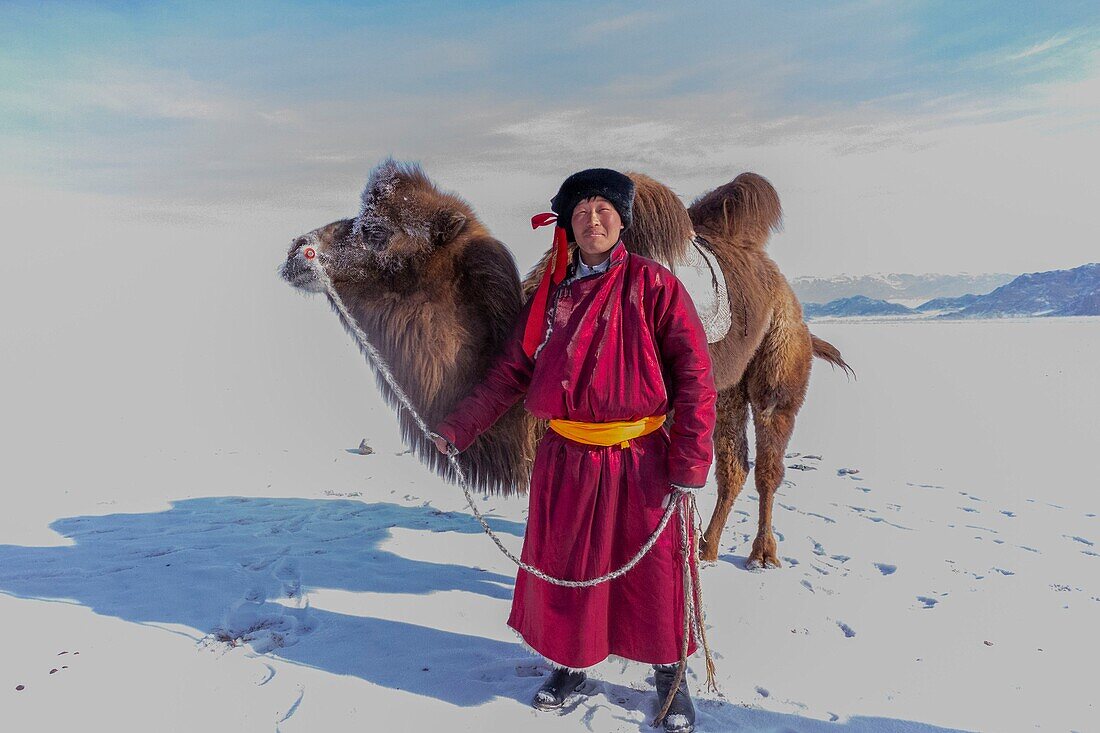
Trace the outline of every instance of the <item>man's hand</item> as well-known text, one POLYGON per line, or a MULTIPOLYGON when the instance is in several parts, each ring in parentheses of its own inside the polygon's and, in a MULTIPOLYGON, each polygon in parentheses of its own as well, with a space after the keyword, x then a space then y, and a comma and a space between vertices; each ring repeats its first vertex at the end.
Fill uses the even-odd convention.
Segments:
POLYGON ((433 442, 439 451, 444 454, 449 454, 451 445, 444 437, 432 431, 430 435, 433 442))
POLYGON ((683 493, 688 493, 694 495, 704 487, 692 487, 682 486, 674 483, 670 483, 670 490, 663 502, 662 507, 666 509, 675 496, 676 498, 683 493))

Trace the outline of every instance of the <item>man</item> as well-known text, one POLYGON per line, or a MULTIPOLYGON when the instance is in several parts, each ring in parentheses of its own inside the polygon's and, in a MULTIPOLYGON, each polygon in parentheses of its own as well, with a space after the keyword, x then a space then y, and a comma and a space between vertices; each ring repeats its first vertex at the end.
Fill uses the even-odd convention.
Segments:
MULTIPOLYGON (((674 487, 702 488, 712 462, 716 396, 706 338, 694 305, 680 281, 660 263, 627 251, 620 235, 632 222, 634 183, 626 176, 610 169, 588 169, 568 177, 550 204, 557 216, 556 253, 564 264, 568 239, 578 246, 565 274, 548 270, 538 292, 526 303, 511 336, 482 381, 434 430, 438 449, 464 450, 526 392, 525 409, 551 422, 535 455, 529 494, 529 512, 521 560, 556 578, 587 581, 624 565, 656 529, 674 487), (672 427, 663 423, 670 407, 674 410, 672 427)), ((654 665, 659 705, 667 698, 681 653, 684 629, 683 559, 679 522, 670 522, 649 553, 626 574, 591 588, 553 585, 519 569, 508 623, 525 644, 550 660, 556 668, 531 703, 539 709, 558 709, 586 678, 585 670, 612 655, 654 665)), ((665 730, 681 733, 694 729, 694 709, 683 680, 664 720, 665 730)), ((690 638, 688 654, 696 652, 696 639, 690 638)))

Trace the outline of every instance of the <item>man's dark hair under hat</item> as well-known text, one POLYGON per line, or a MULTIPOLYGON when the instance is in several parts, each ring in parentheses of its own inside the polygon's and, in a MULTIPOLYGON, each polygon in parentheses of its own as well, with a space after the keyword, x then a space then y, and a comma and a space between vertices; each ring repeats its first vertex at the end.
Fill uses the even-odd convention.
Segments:
POLYGON ((558 217, 557 224, 564 228, 569 241, 575 241, 571 223, 572 214, 577 204, 585 199, 598 195, 608 200, 618 212, 625 229, 631 226, 635 184, 629 177, 615 170, 604 168, 593 168, 580 171, 569 176, 562 184, 558 192, 551 200, 551 209, 558 217))

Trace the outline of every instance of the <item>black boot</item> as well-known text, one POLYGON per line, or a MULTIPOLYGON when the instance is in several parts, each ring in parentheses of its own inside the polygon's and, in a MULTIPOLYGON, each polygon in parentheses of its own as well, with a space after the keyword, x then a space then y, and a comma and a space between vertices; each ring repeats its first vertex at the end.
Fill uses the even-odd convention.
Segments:
POLYGON ((561 708, 564 704, 566 699, 586 680, 586 673, 578 671, 573 671, 561 668, 555 668, 550 677, 537 692, 532 702, 532 706, 541 710, 553 710, 561 708))
MULTIPOLYGON (((685 674, 679 685, 663 721, 664 730, 669 733, 691 733, 695 727, 695 710, 688 691, 685 669, 685 674)), ((654 665, 655 675, 655 684, 658 695, 658 712, 662 709, 674 682, 678 665, 654 665)))

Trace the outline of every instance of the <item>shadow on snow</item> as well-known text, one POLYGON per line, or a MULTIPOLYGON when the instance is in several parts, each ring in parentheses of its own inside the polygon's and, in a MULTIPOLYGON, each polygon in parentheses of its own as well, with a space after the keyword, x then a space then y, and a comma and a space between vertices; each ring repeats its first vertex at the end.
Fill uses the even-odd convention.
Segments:
MULTIPOLYGON (((481 525, 470 515, 385 503, 365 504, 357 501, 226 497, 177 500, 169 510, 156 513, 72 517, 55 520, 49 527, 75 543, 65 547, 0 546, 0 592, 31 599, 72 599, 99 613, 131 621, 180 624, 208 632, 211 637, 235 643, 247 642, 259 653, 275 652, 280 658, 463 706, 477 706, 505 696, 526 706, 541 680, 517 673, 518 665, 545 674, 546 664, 516 643, 508 643, 408 623, 310 608, 302 603, 303 586, 353 592, 427 594, 439 591, 465 591, 503 600, 511 598, 512 577, 460 565, 411 560, 379 548, 394 527, 427 532, 481 533, 481 525)), ((944 731, 949 729, 883 718, 854 717, 845 723, 824 722, 709 700, 699 700, 700 722, 757 730, 869 730, 944 731)), ((648 719, 656 712, 655 694, 593 679, 592 694, 569 705, 586 719, 613 700, 612 710, 642 712, 648 719)), ((494 531, 523 537, 523 524, 490 517, 494 531)))

